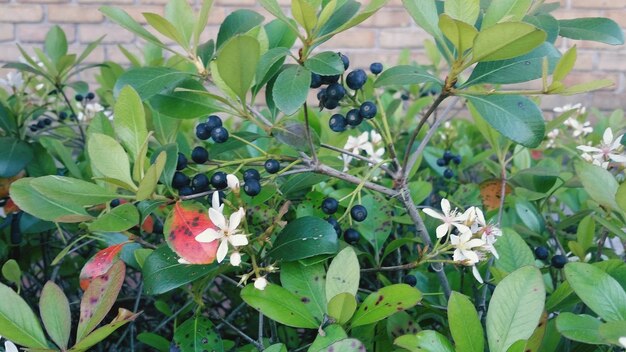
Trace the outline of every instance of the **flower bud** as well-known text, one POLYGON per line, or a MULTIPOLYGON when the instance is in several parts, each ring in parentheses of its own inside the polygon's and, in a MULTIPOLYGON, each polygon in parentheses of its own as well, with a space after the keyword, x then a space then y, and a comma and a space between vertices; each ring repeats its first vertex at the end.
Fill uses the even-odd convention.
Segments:
POLYGON ((241 263, 241 255, 239 252, 235 251, 231 253, 230 258, 230 264, 234 266, 239 266, 241 263))
POLYGON ((236 194, 238 194, 240 189, 240 183, 238 177, 233 174, 229 174, 226 176, 227 180, 227 184, 229 188, 233 190, 236 194))
POLYGON ((254 287, 259 290, 264 290, 268 283, 265 277, 263 276, 261 277, 257 277, 254 281, 254 287))

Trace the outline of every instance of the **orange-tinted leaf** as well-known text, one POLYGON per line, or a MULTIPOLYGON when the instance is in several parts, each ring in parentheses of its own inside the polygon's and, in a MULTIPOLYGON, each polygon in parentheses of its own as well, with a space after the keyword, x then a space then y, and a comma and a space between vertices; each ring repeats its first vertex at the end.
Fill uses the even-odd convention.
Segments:
POLYGON ((5 214, 16 213, 20 211, 20 209, 10 197, 5 204, 4 206, 4 210, 5 214))
POLYGON ((142 224, 142 228, 144 232, 148 233, 152 233, 154 228, 154 221, 152 217, 153 216, 147 216, 142 224))
MULTIPOLYGON (((492 179, 484 182, 480 184, 480 195, 482 199, 484 207, 487 211, 498 209, 500 206, 501 201, 502 185, 502 179, 492 179)), ((509 195, 512 191, 511 187, 506 183, 505 190, 505 195, 509 195)))
POLYGON ((207 212, 203 207, 196 203, 187 203, 177 202, 168 217, 165 223, 165 237, 170 248, 183 259, 192 264, 211 264, 215 259, 218 245, 218 241, 214 241, 207 243, 200 243, 195 240, 195 236, 208 228, 215 228, 214 224, 210 220, 207 212))
POLYGON ((86 263, 82 269, 79 277, 80 279, 80 285, 83 290, 87 289, 91 281, 95 278, 106 274, 115 262, 119 260, 120 253, 124 245, 129 242, 125 242, 108 247, 98 252, 86 263))
POLYGON ((11 183, 25 176, 25 172, 21 171, 16 175, 9 178, 0 178, 0 198, 4 198, 8 196, 9 194, 9 190, 11 183))

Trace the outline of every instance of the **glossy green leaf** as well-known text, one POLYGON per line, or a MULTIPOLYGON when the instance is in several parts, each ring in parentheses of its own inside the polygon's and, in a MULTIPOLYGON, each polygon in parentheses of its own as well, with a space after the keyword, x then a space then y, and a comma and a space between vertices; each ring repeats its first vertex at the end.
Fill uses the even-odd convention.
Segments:
POLYGON ((51 281, 48 281, 44 286, 40 298, 39 305, 41 317, 47 332, 52 339, 62 350, 66 350, 71 331, 71 314, 68 300, 61 288, 51 281))
MULTIPOLYGON (((350 24, 357 14, 360 7, 359 3, 353 0, 345 0, 341 5, 334 10, 324 25, 321 25, 317 32, 318 37, 324 36, 328 39, 333 33, 337 33, 350 24)), ((369 3, 372 4, 379 1, 373 1, 369 3)))
POLYGON ((16 293, 10 288, 4 284, 0 283, 0 313, 0 329, 3 337, 19 345, 32 348, 49 348, 43 331, 36 316, 26 302, 16 293))
POLYGON ((424 29, 428 33, 435 37, 435 39, 441 43, 443 43, 443 36, 438 26, 438 13, 436 3, 434 0, 402 0, 403 5, 418 26, 424 29))
POLYGON ((619 186, 617 191, 615 200, 618 205, 622 210, 622 211, 626 212, 626 183, 624 183, 619 186))
POLYGON ((626 331, 626 321, 616 321, 605 323, 600 325, 599 330, 600 335, 606 344, 607 342, 623 347, 624 343, 623 342, 624 335, 626 331))
POLYGON ((137 335, 137 340, 150 347, 151 347, 160 352, 170 352, 170 341, 159 334, 147 332, 142 332, 137 335))
POLYGON ((309 311, 305 305, 298 297, 279 285, 269 283, 264 290, 258 290, 252 284, 248 285, 241 290, 241 297, 246 303, 260 312, 269 318, 281 324, 293 327, 300 328, 317 329, 320 323, 309 311))
POLYGON ((297 65, 290 65, 278 75, 274 83, 272 93, 274 101, 278 109, 287 115, 292 115, 300 109, 306 101, 310 87, 311 77, 311 73, 307 68, 297 65))
POLYGON ((22 274, 19 265, 15 259, 8 259, 2 266, 1 272, 3 277, 8 281, 20 287, 21 278, 22 274))
POLYGON ((257 92, 272 78, 278 73, 286 57, 289 53, 289 49, 285 47, 276 47, 269 50, 262 55, 257 66, 256 81, 253 91, 257 92))
POLYGON ((345 292, 336 295, 329 300, 328 305, 328 315, 334 319, 337 323, 342 325, 349 321, 353 315, 357 307, 356 297, 352 294, 345 292))
POLYGON ((146 100, 161 92, 171 90, 185 80, 191 77, 189 73, 180 71, 167 67, 143 67, 139 68, 132 68, 124 72, 116 81, 113 93, 117 96, 126 85, 129 85, 138 93, 142 100, 146 100))
POLYGON ((533 333, 539 322, 542 313, 544 309, 545 291, 543 280, 541 273, 536 267, 527 266, 519 269, 507 276, 498 284, 489 304, 486 321, 486 327, 489 346, 489 350, 493 352, 506 352, 510 346, 519 340, 527 340, 533 333))
POLYGON ((326 306, 326 294, 324 290, 326 282, 325 277, 326 275, 323 263, 305 266, 298 262, 288 262, 281 264, 280 278, 282 286, 300 298, 310 312, 317 318, 321 320, 323 316, 327 311, 326 306))
POLYGON ((209 351, 220 352, 224 351, 223 343, 219 334, 215 331, 212 323, 209 318, 197 315, 189 319, 188 319, 177 327, 175 331, 172 346, 175 346, 179 351, 184 352, 209 351))
POLYGON ((527 98, 522 96, 504 95, 487 95, 485 96, 465 96, 478 114, 490 124, 494 128, 504 136, 526 147, 533 148, 537 146, 542 142, 545 132, 545 124, 542 113, 534 102, 527 98))
POLYGON ((68 352, 79 352, 88 351, 90 347, 92 347, 106 338, 118 329, 128 323, 136 319, 136 317, 141 313, 133 314, 123 308, 119 308, 117 317, 110 323, 102 326, 92 332, 74 345, 68 352))
MULTIPOLYGON (((298 121, 287 120, 277 126, 274 126, 271 132, 274 137, 280 142, 296 149, 296 150, 305 152, 310 150, 310 143, 302 136, 306 136, 306 125, 298 121)), ((320 141, 316 131, 310 128, 312 142, 314 146, 319 146, 320 141)), ((308 109, 311 110, 310 106, 308 109)))
POLYGON ((542 233, 545 228, 545 222, 542 216, 534 205, 528 201, 519 199, 515 203, 515 211, 518 217, 527 228, 532 231, 536 233, 542 233))
POLYGON ((152 43, 160 46, 164 46, 164 44, 160 42, 160 40, 144 28, 137 22, 126 12, 120 8, 107 6, 105 6, 98 8, 107 18, 135 34, 147 40, 152 43))
POLYGON ((65 203, 71 203, 82 207, 87 206, 91 206, 108 202, 119 197, 117 194, 109 191, 98 185, 93 183, 74 178, 59 176, 53 176, 51 175, 32 179, 30 184, 35 190, 49 198, 65 203))
POLYGON ((386 70, 378 76, 374 84, 375 87, 383 87, 393 85, 411 85, 429 82, 441 85, 443 85, 438 78, 432 75, 422 68, 417 66, 407 65, 399 65, 386 70))
POLYGON ((567 280, 578 297, 592 310, 606 321, 613 321, 626 320, 626 293, 617 281, 604 271, 591 265, 586 263, 579 262, 577 263, 568 263, 564 270, 567 280))
POLYGON ((503 234, 494 245, 500 257, 494 261, 496 267, 510 273, 525 266, 534 265, 534 256, 530 248, 521 236, 509 228, 503 228, 503 234))
POLYGON ((112 179, 117 180, 123 184, 125 188, 135 190, 136 187, 131 177, 130 172, 129 158, 120 144, 112 138, 108 136, 100 134, 92 134, 89 139, 87 148, 92 168, 105 177, 112 179))
POLYGON ((368 2, 364 9, 354 16, 350 16, 352 17, 334 32, 342 32, 360 24, 375 14, 375 13, 389 2, 389 0, 373 0, 368 2))
POLYGON ((367 296, 355 314, 350 325, 354 327, 371 324, 386 318, 397 312, 411 308, 419 303, 422 297, 421 292, 413 287, 405 284, 395 284, 383 288, 367 296))
POLYGON ((576 61, 577 55, 577 50, 576 46, 571 47, 561 58, 557 64, 553 73, 553 81, 557 82, 563 80, 570 72, 573 68, 576 61))
POLYGON ((338 53, 330 51, 326 51, 313 56, 308 59, 304 62, 304 66, 310 70, 310 71, 324 76, 337 75, 344 73, 344 67, 343 62, 340 57, 338 53))
POLYGON ((291 12, 294 19, 304 28, 307 33, 311 33, 313 29, 317 23, 317 16, 316 9, 313 4, 313 3, 307 0, 291 0, 291 12))
POLYGON ((89 229, 94 232, 118 232, 127 230, 139 224, 139 214, 135 206, 130 203, 126 203, 112 209, 107 213, 97 219, 89 225, 89 229))
POLYGON ((188 48, 188 43, 183 36, 175 26, 165 18, 160 15, 153 13, 143 13, 143 15, 149 25, 166 37, 172 40, 178 44, 182 47, 186 49, 188 48))
POLYGON ((323 335, 318 334, 308 350, 308 352, 317 352, 322 350, 336 342, 347 338, 347 334, 341 326, 337 324, 332 324, 322 328, 325 334, 323 335))
POLYGON ((144 292, 148 295, 158 295, 172 290, 194 281, 215 271, 217 267, 215 264, 211 265, 193 265, 179 264, 178 257, 166 244, 159 247, 147 257, 142 268, 142 272, 144 279, 144 292))
POLYGON ((114 108, 114 125, 116 134, 120 139, 123 145, 130 155, 132 160, 137 160, 141 148, 148 135, 146 124, 146 118, 142 102, 140 97, 134 89, 130 86, 124 86, 120 92, 114 108))
POLYGON ((263 22, 264 17, 254 11, 246 9, 240 9, 235 11, 234 11, 227 16, 222 23, 219 30, 216 43, 217 48, 220 48, 230 39, 237 35, 246 33, 263 22))
POLYGON ((53 63, 58 63, 63 56, 67 54, 68 45, 65 33, 57 24, 50 29, 46 35, 44 43, 44 48, 47 55, 49 56, 53 63))
POLYGON ((592 316, 583 314, 578 315, 568 312, 563 312, 556 318, 556 326, 559 332, 565 337, 571 340, 591 344, 602 344, 603 340, 600 335, 599 328, 602 323, 600 320, 592 316))
POLYGON ((11 177, 17 174, 26 167, 26 165, 33 159, 33 152, 29 144, 21 140, 11 137, 0 137, 0 177, 5 178, 11 177))
POLYGON ((380 252, 384 246, 384 244, 389 237, 392 231, 392 225, 390 219, 393 215, 393 210, 389 203, 384 199, 380 197, 372 195, 366 195, 361 200, 361 204, 368 209, 369 212, 367 218, 363 221, 358 223, 354 223, 354 227, 373 248, 376 253, 380 252))
POLYGON ((159 153, 155 161, 149 168, 140 183, 137 191, 136 200, 139 201, 147 199, 151 197, 155 190, 158 182, 164 169, 166 162, 166 152, 164 151, 159 153))
POLYGON ((338 253, 329 266, 326 277, 325 298, 329 301, 337 295, 341 293, 348 293, 355 297, 359 288, 360 274, 360 268, 358 259, 354 250, 352 247, 348 246, 338 253))
POLYGON ((282 261, 293 261, 311 257, 323 254, 333 254, 337 252, 339 247, 337 235, 333 227, 323 219, 307 216, 291 221, 279 234, 274 242, 273 248, 268 254, 277 260, 282 261))
POLYGON ((501 0, 497 1, 492 1, 487 9, 482 22, 483 29, 502 21, 519 21, 524 17, 532 4, 532 0, 501 0))
POLYGON ((279 344, 274 344, 264 349, 263 352, 288 352, 287 348, 286 347, 283 343, 277 343, 279 344))
POLYGON ((546 42, 554 45, 558 37, 559 31, 559 23, 557 19, 551 15, 544 13, 538 13, 532 16, 528 16, 524 17, 523 21, 531 24, 538 28, 543 30, 547 33, 547 37, 546 42))
POLYGON ((483 329, 474 306, 467 296, 461 294, 453 291, 448 302, 448 317, 451 333, 454 340, 457 352, 484 352, 484 346, 483 329))
POLYGON ((599 166, 584 162, 579 162, 574 165, 577 174, 585 190, 592 199, 598 203, 611 209, 619 210, 619 206, 616 202, 616 195, 619 186, 615 178, 610 172, 599 166))
POLYGON ((425 330, 413 335, 404 335, 395 339, 394 344, 412 352, 420 352, 424 351, 433 352, 453 352, 455 351, 451 343, 446 338, 446 337, 435 331, 431 330, 425 330))
POLYGON ((590 18, 583 18, 564 20, 559 20, 559 24, 560 28, 559 33, 561 36, 577 40, 589 40, 614 45, 619 45, 624 44, 624 37, 623 32, 619 25, 614 21, 607 18, 592 17, 590 18))
POLYGON ((475 38, 473 50, 473 62, 483 62, 510 59, 528 53, 543 43, 547 37, 545 32, 529 24, 520 22, 507 22, 497 24, 481 31, 475 38))
POLYGON ((44 148, 55 158, 61 162, 67 169, 69 173, 72 177, 78 178, 82 178, 82 173, 74 161, 72 155, 72 151, 68 147, 64 146, 60 140, 50 137, 42 137, 38 140, 44 148))
POLYGON ((217 67, 221 78, 243 102, 245 102, 247 92, 253 82, 260 57, 260 46, 258 40, 249 36, 241 35, 233 38, 225 43, 218 54, 217 63, 217 67))
POLYGON ((475 27, 462 21, 453 18, 443 13, 439 18, 439 27, 445 36, 454 46, 457 49, 458 55, 456 56, 461 57, 464 52, 472 47, 474 40, 478 33, 475 27))
POLYGON ((480 0, 447 0, 444 4, 444 13, 452 18, 466 23, 472 25, 475 23, 479 15, 480 9, 480 0))
POLYGON ((354 338, 348 338, 335 342, 326 348, 319 352, 361 352, 366 350, 364 344, 360 341, 354 338))
POLYGON ((182 41, 185 45, 182 47, 188 46, 192 36, 196 19, 194 15, 194 11, 186 0, 173 0, 168 2, 165 8, 165 17, 175 28, 181 37, 182 41))
POLYGON ((5 131, 8 135, 18 134, 16 122, 12 112, 6 106, 3 102, 0 102, 0 129, 5 131))

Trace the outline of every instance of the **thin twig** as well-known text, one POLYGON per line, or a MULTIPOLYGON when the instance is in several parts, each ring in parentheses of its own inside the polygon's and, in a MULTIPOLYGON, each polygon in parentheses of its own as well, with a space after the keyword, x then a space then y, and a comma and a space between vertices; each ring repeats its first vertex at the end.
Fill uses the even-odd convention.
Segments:
POLYGON ((273 124, 251 105, 249 104, 246 105, 247 108, 254 116, 255 117, 261 121, 266 125, 269 127, 273 127, 273 124))
POLYGON ((309 116, 307 103, 305 102, 303 105, 305 124, 305 133, 310 149, 310 150, 312 157, 313 163, 314 165, 318 164, 318 158, 316 152, 316 151, 312 138, 309 121, 309 116))
MULTIPOLYGON (((355 153, 353 153, 347 150, 330 145, 322 143, 320 147, 335 151, 339 153, 344 154, 363 161, 367 162, 373 165, 377 163, 371 159, 355 153)), ((383 165, 382 164, 379 168, 386 172, 392 177, 395 177, 396 174, 387 167, 383 165)))
POLYGON ((66 103, 72 114, 76 119, 76 124, 80 133, 81 137, 81 140, 84 144, 86 140, 84 132, 82 127, 79 121, 78 120, 78 116, 75 111, 68 98, 63 89, 60 85, 55 86, 59 92, 60 92, 66 103))
POLYGON ((229 322, 222 318, 213 314, 213 318, 216 319, 220 320, 223 324, 227 326, 233 330, 240 336, 250 343, 252 344, 261 351, 265 349, 264 345, 255 340, 246 334, 241 330, 229 322))

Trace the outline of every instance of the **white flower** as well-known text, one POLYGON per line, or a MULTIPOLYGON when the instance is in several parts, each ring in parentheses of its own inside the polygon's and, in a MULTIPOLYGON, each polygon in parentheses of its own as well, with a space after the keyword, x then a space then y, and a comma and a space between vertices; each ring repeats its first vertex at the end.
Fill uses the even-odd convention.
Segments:
MULTIPOLYGON (((17 346, 12 342, 8 340, 6 340, 4 344, 5 352, 19 352, 17 346)), ((0 336, 0 341, 2 338, 2 336, 0 336)))
POLYGON ((621 336, 618 340, 618 341, 622 346, 622 347, 626 348, 626 336, 622 337, 621 336))
POLYGON ((248 244, 248 240, 246 235, 241 233, 237 228, 245 215, 244 209, 242 208, 231 214, 228 221, 222 213, 222 212, 212 208, 209 209, 209 217, 213 223, 218 229, 208 228, 196 236, 196 241, 201 242, 211 242, 215 240, 220 240, 220 244, 217 251, 217 259, 218 263, 223 261, 228 252, 228 243, 234 247, 244 246, 248 244))
POLYGON ((589 161, 604 168, 608 167, 609 162, 612 161, 619 163, 626 163, 626 156, 621 154, 621 148, 622 150, 621 141, 623 134, 614 139, 611 128, 607 128, 603 135, 603 140, 599 147, 595 147, 582 145, 576 148, 586 153, 581 156, 586 160, 589 161))
POLYGON ((220 200, 219 191, 214 191, 212 197, 212 203, 211 207, 217 211, 221 213, 223 213, 224 204, 220 204, 220 200))
POLYGON ((239 266, 241 263, 241 254, 237 251, 235 251, 231 253, 230 258, 230 264, 234 266, 239 266))
POLYGON ((586 108, 580 103, 578 103, 574 105, 570 104, 567 104, 561 107, 556 107, 552 110, 557 113, 563 113, 572 110, 578 110, 577 113, 579 114, 583 114, 586 112, 586 108))
POLYGON ((258 278, 254 279, 254 287, 259 290, 264 290, 266 287, 268 283, 264 275, 260 277, 256 277, 258 278))
POLYGON ((238 193, 240 189, 240 182, 236 175, 232 174, 227 174, 226 179, 227 177, 227 183, 228 187, 234 191, 236 193, 238 193))
POLYGON ((19 72, 16 72, 12 71, 7 74, 6 79, 0 79, 0 85, 7 87, 9 89, 15 90, 19 90, 23 86, 24 82, 23 80, 22 73, 18 71, 19 72))
POLYGON ((573 131, 572 133, 573 137, 585 136, 593 132, 593 127, 591 127, 590 122, 586 121, 588 122, 581 123, 573 117, 569 117, 563 124, 570 127, 573 131))
POLYGON ((560 131, 561 130, 555 129, 554 129, 546 134, 548 141, 546 145, 546 148, 554 148, 556 145, 556 140, 559 135, 560 131))
POLYGON ((100 112, 104 111, 104 107, 98 103, 96 102, 92 102, 83 105, 81 102, 80 106, 83 108, 83 112, 79 112, 77 118, 79 120, 89 120, 93 118, 99 112, 100 112))
POLYGON ((474 264, 472 267, 472 273, 475 278, 480 284, 485 283, 484 282, 478 270, 474 264))
POLYGON ((450 242, 455 248, 453 255, 453 260, 461 263, 464 265, 473 265, 479 262, 480 260, 479 254, 473 248, 481 247, 485 245, 485 242, 483 240, 474 238, 471 232, 462 232, 460 236, 454 235, 450 235, 450 242))
POLYGON ((463 224, 467 218, 467 212, 464 214, 459 214, 457 210, 451 210, 450 204, 448 200, 444 198, 441 201, 441 208, 443 213, 440 213, 428 208, 422 210, 424 213, 432 217, 443 221, 443 224, 439 225, 436 230, 437 238, 441 238, 445 236, 448 232, 452 230, 452 227, 456 227, 460 233, 469 233, 471 237, 471 231, 467 226, 463 224))

